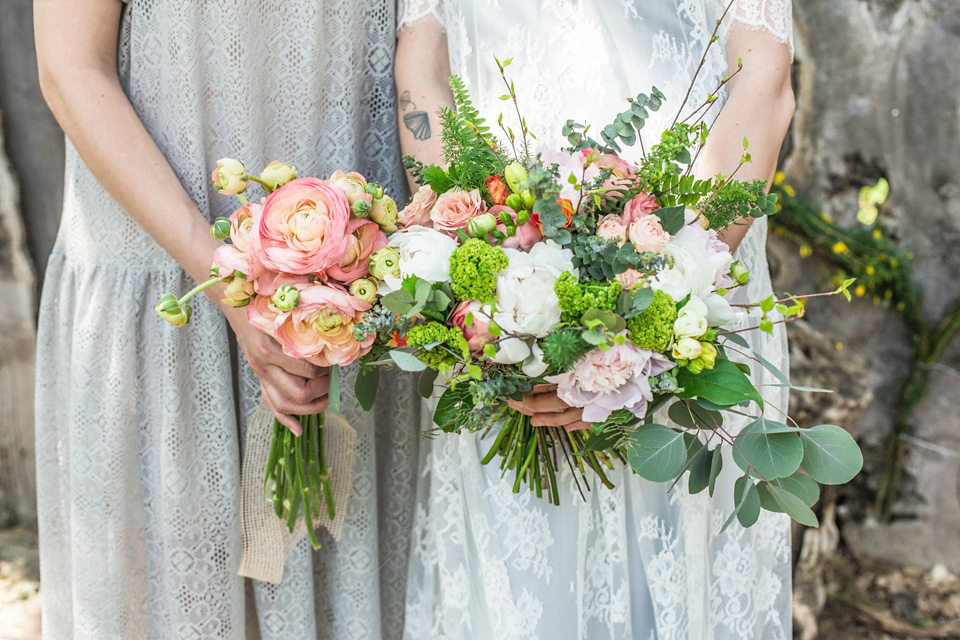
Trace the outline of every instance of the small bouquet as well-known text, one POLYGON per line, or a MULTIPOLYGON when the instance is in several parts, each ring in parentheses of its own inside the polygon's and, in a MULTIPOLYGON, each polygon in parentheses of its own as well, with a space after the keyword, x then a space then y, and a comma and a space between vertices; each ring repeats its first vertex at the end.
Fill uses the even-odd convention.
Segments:
MULTIPOLYGON (((802 315, 805 299, 795 296, 736 306, 730 303, 731 292, 749 282, 750 275, 732 256, 716 232, 747 218, 762 218, 776 211, 776 196, 766 195, 764 181, 740 182, 731 175, 697 180, 691 166, 709 133, 703 119, 714 97, 685 122, 675 122, 635 165, 619 158, 620 144, 634 145, 649 115, 662 107, 664 96, 657 90, 637 96, 594 140, 585 126, 569 120, 562 132, 570 146, 533 154, 527 121, 520 117, 518 136, 499 119, 505 138, 497 139, 472 104, 459 77, 450 78, 456 110, 440 110, 446 168, 405 160, 421 187, 398 216, 398 229, 369 260, 379 299, 355 327, 356 340, 375 340, 357 379, 356 393, 362 404, 372 405, 380 365, 421 372, 421 394, 430 396, 440 375, 445 386, 433 419, 443 433, 482 432, 492 440, 484 464, 497 461, 504 473, 512 473, 514 492, 525 486, 558 504, 558 466, 569 465, 582 491, 589 476, 611 487, 607 474, 619 462, 650 481, 675 482, 688 472, 691 492, 712 491, 723 462, 721 447, 730 447, 744 474, 735 485, 735 516, 744 527, 755 523, 761 508, 785 513, 807 525, 817 524, 811 507, 819 497, 818 483, 844 483, 859 471, 863 461, 854 439, 839 427, 827 425, 806 429, 771 419, 746 365, 730 360, 730 352, 741 352, 789 386, 788 378, 758 354, 749 353, 740 332, 753 329, 771 332, 774 323, 802 315), (528 417, 510 408, 506 402, 549 382, 556 385, 559 397, 573 407, 582 407, 587 429, 533 427, 528 417), (723 429, 724 412, 747 412, 757 412, 738 434, 723 429), (749 309, 757 309, 757 327, 733 328, 749 309)), ((504 70, 510 60, 497 63, 508 91, 502 99, 517 101, 504 70)), ((742 163, 751 161, 745 140, 742 163)), ((848 282, 835 292, 847 296, 848 282)))
MULTIPOLYGON (((224 302, 235 307, 247 307, 250 324, 278 340, 287 355, 330 369, 330 410, 339 413, 340 395, 339 367, 353 362, 370 351, 374 338, 354 331, 377 298, 377 282, 369 277, 368 258, 387 244, 386 232, 396 230, 397 206, 378 184, 368 183, 360 173, 337 171, 327 180, 299 178, 293 166, 273 161, 257 177, 247 173, 243 162, 224 158, 213 172, 213 182, 221 194, 237 196, 242 205, 228 218, 217 218, 210 231, 215 238, 228 242, 216 251, 210 279, 179 299, 168 293, 155 306, 159 315, 176 326, 186 325, 192 312, 187 300, 215 283, 226 282, 224 302), (260 203, 248 202, 244 194, 250 182, 259 184, 268 194, 260 203)), ((331 520, 336 516, 324 446, 324 415, 299 416, 304 431, 297 437, 275 420, 263 491, 292 532, 301 510, 307 523, 325 507, 331 520)), ((312 526, 306 528, 315 549, 320 546, 312 526)))

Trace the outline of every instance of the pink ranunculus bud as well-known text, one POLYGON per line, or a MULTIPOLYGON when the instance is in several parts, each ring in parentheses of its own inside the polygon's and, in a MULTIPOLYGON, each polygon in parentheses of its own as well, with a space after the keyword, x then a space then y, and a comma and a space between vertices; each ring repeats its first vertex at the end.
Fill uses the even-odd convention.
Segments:
POLYGON ((222 195, 237 195, 243 193, 247 188, 247 183, 245 167, 243 163, 234 159, 225 158, 218 161, 217 166, 213 171, 212 176, 212 180, 215 187, 222 195))
POLYGON ((628 227, 636 220, 642 217, 646 216, 660 208, 655 197, 645 192, 641 192, 633 198, 626 204, 622 218, 624 224, 628 227))
POLYGON ((251 202, 244 205, 237 209, 229 218, 230 223, 229 236, 234 246, 239 250, 246 253, 249 249, 251 238, 256 232, 257 225, 263 208, 261 204, 251 202))
POLYGON ((275 161, 268 164, 260 174, 260 178, 267 186, 270 191, 273 191, 298 177, 296 168, 291 165, 275 161))
POLYGON ((389 196, 385 195, 380 198, 373 200, 369 215, 370 219, 377 223, 383 231, 397 231, 398 210, 395 201, 389 196))
POLYGON ((343 191, 346 196, 348 201, 351 206, 358 200, 365 200, 368 204, 372 202, 372 196, 364 191, 367 183, 365 178, 360 174, 356 172, 352 172, 346 173, 338 168, 330 177, 329 182, 334 186, 343 191))
POLYGON ((251 299, 255 295, 254 284, 248 280, 244 276, 240 275, 231 279, 227 284, 224 291, 222 302, 233 307, 242 307, 248 305, 251 299))

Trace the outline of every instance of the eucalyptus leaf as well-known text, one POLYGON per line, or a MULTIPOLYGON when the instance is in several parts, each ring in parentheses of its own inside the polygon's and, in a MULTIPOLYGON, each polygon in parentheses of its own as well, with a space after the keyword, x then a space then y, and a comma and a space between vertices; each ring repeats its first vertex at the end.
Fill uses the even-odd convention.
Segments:
POLYGON ((733 451, 734 459, 740 468, 746 471, 749 465, 755 473, 767 480, 793 475, 799 467, 804 455, 804 448, 797 433, 777 431, 779 424, 760 418, 742 429, 736 440, 736 446, 733 451), (772 430, 766 431, 768 426, 772 426, 772 430))
MULTIPOLYGON (((812 508, 820 498, 820 489, 818 484, 808 475, 799 470, 798 472, 788 477, 771 480, 769 484, 776 486, 800 498, 807 506, 812 508)), ((781 508, 769 492, 761 492, 761 504, 764 509, 776 512, 782 512, 781 508)))
POLYGON ((761 506, 760 498, 758 492, 757 487, 749 477, 743 476, 736 481, 734 491, 735 501, 738 506, 737 511, 737 519, 744 528, 748 528, 755 524, 759 517, 761 506))
POLYGON ((717 479, 723 467, 723 455, 715 448, 712 460, 708 485, 709 489, 709 496, 712 498, 714 494, 717 479))
POLYGON ((439 374, 436 370, 425 368, 418 380, 418 391, 422 398, 429 398, 433 395, 435 382, 439 374))
POLYGON ((819 523, 816 516, 807 504, 799 497, 780 487, 767 482, 759 482, 758 492, 761 498, 761 503, 775 503, 781 513, 785 513, 801 524, 811 527, 818 527, 819 523))
POLYGON ((859 473, 863 465, 862 454, 855 440, 847 431, 836 425, 821 425, 799 431, 799 436, 802 441, 803 451, 802 463, 805 471, 816 481, 823 484, 842 484, 850 481, 859 473))
POLYGON ((714 463, 714 457, 718 455, 717 450, 710 450, 705 447, 700 451, 690 467, 690 472, 688 480, 688 489, 691 494, 696 494, 704 490, 710 485, 711 473, 714 463))
POLYGON ((365 366, 360 368, 356 377, 354 388, 355 396, 359 404, 365 411, 369 411, 373 406, 377 397, 380 375, 380 371, 378 367, 369 367, 365 366))
POLYGON ((627 447, 628 460, 632 468, 643 478, 653 482, 666 482, 674 479, 682 473, 687 459, 685 442, 682 433, 660 424, 640 425, 630 436, 627 447))
POLYGON ((414 300, 413 296, 408 292, 402 289, 385 295, 381 299, 381 304, 390 311, 396 314, 406 316, 407 312, 412 308, 414 300))
POLYGON ((397 365, 401 369, 408 372, 418 372, 422 371, 426 368, 426 364, 424 363, 411 353, 403 350, 395 349, 389 352, 390 357, 397 365))
POLYGON ((667 207, 659 209, 653 213, 658 217, 664 230, 672 236, 679 232, 683 228, 685 220, 685 207, 681 205, 679 206, 667 207))

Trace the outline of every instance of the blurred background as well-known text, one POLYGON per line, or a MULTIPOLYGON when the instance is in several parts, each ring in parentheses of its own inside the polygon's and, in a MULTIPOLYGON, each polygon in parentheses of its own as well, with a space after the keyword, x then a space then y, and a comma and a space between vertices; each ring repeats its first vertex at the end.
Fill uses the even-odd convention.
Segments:
MULTIPOLYGON (((794 3, 796 38, 795 85, 798 107, 776 186, 783 208, 771 223, 770 260, 777 292, 808 293, 856 276, 853 302, 832 298, 809 303, 806 317, 790 326, 792 367, 797 384, 837 389, 830 395, 795 394, 791 412, 801 424, 836 423, 852 431, 865 453, 865 470, 851 485, 825 493, 819 505, 820 530, 795 528, 795 636, 804 639, 960 638, 960 337, 960 151, 960 2, 956 0, 802 0, 794 3)), ((63 136, 40 95, 32 37, 31 0, 0 0, 0 383, 0 640, 39 638, 39 598, 33 445, 34 400, 35 316, 42 274, 58 228, 63 180, 63 136)))

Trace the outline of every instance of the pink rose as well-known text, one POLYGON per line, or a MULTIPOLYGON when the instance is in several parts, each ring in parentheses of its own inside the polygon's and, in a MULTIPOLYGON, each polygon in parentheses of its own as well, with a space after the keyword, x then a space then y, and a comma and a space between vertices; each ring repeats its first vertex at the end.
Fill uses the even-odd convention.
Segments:
POLYGON ((276 322, 280 312, 272 303, 272 293, 270 296, 258 295, 253 298, 247 308, 248 321, 256 328, 270 336, 276 337, 276 322))
POLYGON ((648 379, 670 369, 674 366, 664 355, 640 349, 627 341, 623 344, 617 344, 604 351, 593 349, 580 359, 571 371, 559 375, 546 377, 548 381, 558 384, 557 395, 570 406, 584 408, 583 421, 598 422, 606 420, 613 411, 626 409, 638 417, 644 417, 649 403, 653 397, 648 379))
POLYGON ((483 305, 478 301, 463 301, 457 305, 450 317, 450 323, 460 329, 467 340, 471 352, 481 351, 483 347, 494 339, 488 332, 488 316, 483 313, 483 305), (466 318, 468 314, 472 314, 472 324, 467 328, 466 318))
POLYGON ((302 178, 291 181, 267 197, 258 228, 259 260, 267 270, 297 274, 319 274, 329 267, 337 265, 350 244, 348 227, 350 216, 349 202, 343 191, 324 181, 311 178, 302 178))
POLYGON ((319 366, 348 365, 369 351, 375 336, 371 334, 362 341, 355 340, 353 328, 372 305, 351 295, 340 287, 333 285, 312 284, 300 288, 301 295, 298 307, 277 317, 276 338, 281 344, 285 353, 295 358, 306 360, 319 366))
POLYGON ((346 173, 339 169, 330 176, 329 183, 343 191, 351 207, 358 200, 365 200, 369 205, 372 201, 372 195, 365 192, 365 188, 367 183, 364 177, 360 174, 356 172, 352 172, 346 173))
POLYGON ((402 228, 413 226, 431 226, 430 214, 433 207, 437 200, 437 195, 429 185, 422 185, 414 195, 411 201, 399 214, 397 224, 402 228))
POLYGON ((434 228, 450 235, 455 235, 457 230, 465 228, 470 219, 483 212, 483 203, 478 189, 467 191, 452 189, 438 197, 430 215, 434 228))
POLYGON ((664 230, 658 217, 653 215, 648 215, 635 220, 629 227, 628 238, 638 252, 647 252, 660 253, 670 239, 670 235, 664 230))
POLYGON ((604 217, 600 222, 597 227, 596 235, 607 240, 617 240, 618 244, 622 246, 627 238, 627 229, 619 215, 615 214, 611 214, 604 217))
POLYGON ((634 221, 655 211, 660 208, 655 196, 649 194, 644 191, 638 194, 626 204, 622 218, 625 225, 630 226, 634 221))
POLYGON ((638 167, 613 154, 603 154, 596 162, 598 169, 604 169, 608 168, 613 170, 613 176, 620 178, 627 178, 640 171, 638 167))
POLYGON ((368 259, 374 252, 387 245, 387 239, 385 234, 374 220, 359 218, 352 218, 349 229, 352 242, 338 264, 327 269, 326 274, 328 278, 343 284, 348 284, 369 274, 368 259))
POLYGON ((248 252, 252 237, 255 233, 263 208, 261 204, 251 202, 242 206, 229 216, 230 224, 230 238, 233 245, 241 252, 248 252))
POLYGON ((624 272, 615 276, 615 278, 621 285, 624 290, 630 290, 637 286, 641 281, 643 277, 639 271, 633 269, 629 269, 624 272))

